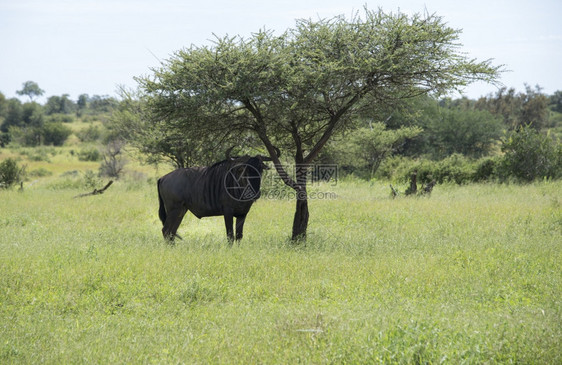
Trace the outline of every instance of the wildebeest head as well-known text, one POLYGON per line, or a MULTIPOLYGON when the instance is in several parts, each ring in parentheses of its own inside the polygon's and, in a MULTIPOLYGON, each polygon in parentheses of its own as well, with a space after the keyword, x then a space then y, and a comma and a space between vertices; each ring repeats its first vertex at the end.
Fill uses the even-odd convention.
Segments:
MULTIPOLYGON (((238 157, 231 157, 230 154, 232 147, 226 152, 227 160, 232 164, 225 176, 224 185, 230 197, 238 201, 256 201, 260 196, 261 178, 264 170, 270 168, 263 162, 268 161, 273 161, 270 157, 258 155, 252 157, 247 155, 238 157)), ((280 155, 280 151, 276 149, 278 157, 280 155)))

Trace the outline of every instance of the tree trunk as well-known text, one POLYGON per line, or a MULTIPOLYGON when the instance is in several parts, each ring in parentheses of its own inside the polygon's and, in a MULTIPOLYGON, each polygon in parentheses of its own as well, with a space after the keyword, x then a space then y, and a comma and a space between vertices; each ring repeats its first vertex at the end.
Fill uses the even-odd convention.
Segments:
POLYGON ((292 233, 292 240, 294 241, 305 240, 309 217, 308 202, 307 198, 306 185, 303 185, 297 192, 296 208, 294 217, 292 233))
POLYGON ((292 237, 293 241, 305 240, 309 217, 307 190, 306 186, 307 182, 308 165, 299 162, 303 159, 297 159, 296 168, 296 178, 297 182, 295 192, 296 190, 296 207, 293 224, 292 237))

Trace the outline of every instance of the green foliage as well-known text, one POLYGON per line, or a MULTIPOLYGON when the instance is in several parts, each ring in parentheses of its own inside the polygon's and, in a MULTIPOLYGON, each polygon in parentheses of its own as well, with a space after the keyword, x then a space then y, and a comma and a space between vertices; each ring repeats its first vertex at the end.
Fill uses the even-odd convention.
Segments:
POLYGON ((400 157, 391 158, 383 163, 376 177, 402 182, 408 182, 412 173, 417 172, 418 183, 426 184, 434 180, 439 184, 444 183, 469 184, 469 183, 489 181, 494 182, 505 178, 502 171, 503 161, 502 157, 485 157, 477 160, 466 157, 460 154, 454 154, 444 159, 436 161, 427 159, 415 159, 400 157))
POLYGON ((88 98, 87 102, 89 111, 89 113, 94 114, 98 114, 111 113, 118 106, 118 102, 115 98, 107 96, 94 95, 94 96, 88 98))
POLYGON ((422 183, 426 184, 434 180, 439 184, 449 182, 460 184, 465 184, 471 182, 476 168, 473 160, 459 154, 454 154, 440 161, 435 161, 424 159, 418 160, 408 164, 406 168, 402 167, 402 172, 398 179, 405 182, 409 180, 412 173, 417 172, 417 177, 418 183, 422 183))
POLYGON ((48 122, 57 123, 71 123, 75 121, 75 117, 72 115, 68 114, 54 113, 56 114, 51 114, 46 117, 46 121, 48 122))
POLYGON ((58 114, 68 114, 72 113, 76 111, 76 105, 73 101, 69 99, 69 94, 64 94, 61 96, 53 96, 49 97, 45 106, 45 112, 47 115, 58 114))
POLYGON ((40 96, 44 94, 44 90, 41 89, 36 82, 30 81, 28 81, 23 84, 22 88, 23 89, 15 92, 19 95, 25 95, 29 97, 31 102, 36 97, 40 96))
POLYGON ((11 141, 13 141, 23 146, 30 146, 28 147, 38 146, 42 144, 49 145, 59 146, 63 145, 72 132, 72 130, 61 123, 45 123, 39 127, 30 126, 22 127, 10 127, 9 132, 11 141))
POLYGON ((386 130, 384 123, 371 123, 370 127, 360 127, 338 138, 334 138, 327 147, 325 152, 321 155, 320 159, 325 163, 337 164, 341 172, 353 173, 359 176, 369 179, 373 177, 382 162, 389 157, 403 144, 405 140, 414 138, 422 132, 421 128, 413 127, 404 127, 394 130, 386 130))
POLYGON ((5 189, 9 188, 13 185, 18 183, 24 179, 25 173, 25 167, 20 167, 17 162, 17 161, 11 158, 9 158, 0 162, 0 188, 5 189))
POLYGON ((426 171, 426 175, 425 179, 421 178, 423 182, 428 182, 434 179, 439 183, 448 182, 452 182, 458 184, 464 184, 469 182, 472 180, 475 170, 474 163, 462 154, 454 154, 436 163, 432 170, 426 171))
POLYGON ((549 99, 542 93, 541 88, 537 85, 534 90, 527 84, 525 92, 516 93, 514 88, 508 89, 504 87, 499 90, 495 96, 491 96, 480 98, 477 102, 475 107, 479 109, 488 110, 493 114, 503 119, 504 124, 511 130, 515 130, 526 125, 532 125, 535 129, 539 130, 547 125, 549 116, 548 109, 549 99))
POLYGON ((87 170, 84 174, 83 179, 86 187, 91 189, 100 188, 102 182, 98 175, 94 171, 90 170, 87 170))
POLYGON ((27 103, 23 104, 22 109, 21 121, 20 125, 28 127, 39 128, 43 127, 44 121, 44 116, 43 111, 41 105, 33 102, 31 103, 27 103))
POLYGON ((405 103, 390 115, 388 122, 390 128, 397 128, 401 126, 416 126, 424 130, 417 138, 408 141, 402 151, 405 155, 412 156, 426 155, 436 159, 442 159, 453 154, 458 153, 474 158, 478 158, 490 153, 498 142, 501 135, 502 125, 501 120, 487 111, 474 109, 472 103, 465 99, 455 100, 444 99, 439 102, 433 98, 425 97, 420 97, 405 103))
POLYGON ((549 97, 549 105, 551 109, 552 110, 559 113, 562 113, 562 91, 558 90, 560 91, 557 91, 549 97))
MULTIPOLYGON (((6 116, 7 102, 5 95, 1 92, 0 93, 0 121, 6 116)), ((0 124, 1 125, 2 123, 0 122, 0 124)))
POLYGON ((491 116, 489 112, 474 110, 463 110, 456 108, 451 109, 442 109, 438 118, 433 118, 426 121, 423 126, 432 149, 432 153, 434 157, 441 158, 455 154, 461 154, 472 157, 480 157, 489 153, 494 144, 500 137, 502 128, 500 120, 491 116))
POLYGON ((97 147, 83 147, 78 153, 78 159, 81 161, 99 161, 102 159, 102 155, 97 147))
POLYGON ((42 167, 43 168, 40 168, 29 171, 28 176, 31 177, 43 177, 52 176, 53 174, 52 172, 42 167))
POLYGON ((224 154, 227 149, 244 141, 245 147, 251 147, 250 140, 239 135, 233 140, 217 138, 213 135, 202 135, 198 133, 187 133, 175 124, 159 123, 151 122, 151 112, 129 92, 123 89, 121 95, 123 100, 119 108, 113 113, 109 126, 109 134, 112 139, 121 139, 127 141, 141 152, 144 160, 151 164, 157 164, 163 161, 169 162, 177 168, 183 168, 193 166, 203 166, 210 165, 217 161, 224 159, 224 154))
POLYGON ((16 99, 12 99, 8 104, 6 115, 0 129, 7 135, 4 140, 12 141, 24 146, 37 146, 41 144, 50 144, 58 146, 62 145, 72 132, 68 127, 62 125, 63 118, 58 115, 52 115, 45 119, 42 105, 33 102, 22 104, 16 99))
POLYGON ((19 126, 23 124, 22 120, 23 110, 22 103, 18 99, 12 98, 14 99, 10 99, 6 102, 4 116, 2 124, 0 126, 0 130, 4 132, 8 132, 9 128, 15 126, 19 126))
POLYGON ((501 179, 501 168, 503 161, 503 157, 499 156, 489 157, 483 158, 477 161, 473 175, 472 180, 474 182, 493 181, 497 181, 501 179))
POLYGON ((40 145, 42 140, 42 129, 38 127, 10 127, 8 131, 10 136, 10 140, 15 143, 22 146, 32 147, 40 145))
POLYGON ((86 128, 76 132, 77 137, 79 138, 81 142, 92 142, 96 141, 100 139, 102 134, 100 129, 99 127, 94 125, 91 125, 86 128))
POLYGON ((0 132, 0 148, 3 147, 5 147, 11 140, 10 134, 5 132, 0 132))
POLYGON ((62 146, 67 139, 72 133, 71 129, 59 122, 53 122, 49 123, 45 123, 43 127, 42 133, 43 137, 43 143, 47 145, 62 146))
POLYGON ((17 149, 20 155, 25 156, 30 160, 36 162, 42 161, 47 162, 51 162, 50 157, 56 155, 58 151, 53 147, 39 146, 40 147, 24 148, 19 148, 17 149))
POLYGON ((195 138, 207 135, 239 135, 241 131, 251 131, 257 135, 271 153, 273 141, 299 155, 295 162, 311 163, 335 131, 349 124, 353 116, 368 109, 373 113, 381 107, 395 104, 404 99, 421 93, 440 92, 464 85, 475 79, 494 80, 500 68, 490 66, 489 62, 477 63, 467 59, 458 51, 456 42, 459 32, 446 26, 438 16, 415 16, 410 18, 404 14, 389 14, 365 9, 364 18, 357 15, 349 20, 343 17, 327 20, 297 22, 296 27, 278 37, 267 31, 256 32, 249 40, 228 37, 217 40, 212 47, 193 47, 180 51, 151 76, 137 79, 141 89, 140 106, 132 105, 130 111, 135 114, 140 107, 150 127, 165 124, 195 138))
POLYGON ((502 150, 505 154, 503 161, 503 173, 508 176, 512 176, 522 181, 532 181, 536 179, 551 178, 558 178, 562 176, 562 146, 558 140, 548 134, 542 134, 529 126, 524 126, 511 133, 502 146, 502 150))

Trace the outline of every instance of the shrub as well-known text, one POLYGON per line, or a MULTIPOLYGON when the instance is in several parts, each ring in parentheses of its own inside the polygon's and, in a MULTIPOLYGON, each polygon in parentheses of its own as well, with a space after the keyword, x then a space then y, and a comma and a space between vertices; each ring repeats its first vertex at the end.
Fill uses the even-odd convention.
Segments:
MULTIPOLYGON (((472 160, 461 154, 454 154, 437 163, 435 167, 433 179, 440 183, 445 182, 454 182, 458 184, 465 184, 471 182, 475 171, 475 165, 472 160)), ((423 182, 430 182, 431 178, 423 182)))
POLYGON ((476 182, 495 180, 499 177, 499 170, 501 165, 502 159, 499 157, 487 157, 479 160, 476 164, 476 168, 474 172, 472 180, 476 182))
POLYGON ((411 171, 413 171, 413 166, 418 166, 418 160, 402 156, 391 156, 385 160, 377 171, 375 177, 377 178, 393 180, 398 180, 400 179, 411 171))
POLYGON ((81 150, 78 154, 78 159, 81 161, 97 161, 101 160, 102 157, 100 152, 97 148, 93 147, 89 148, 85 148, 81 150))
POLYGON ((37 146, 41 144, 42 133, 42 129, 38 127, 22 127, 10 126, 8 132, 11 141, 16 143, 22 146, 32 147, 37 146))
POLYGON ((75 119, 72 115, 68 114, 55 113, 50 115, 46 117, 47 122, 54 123, 71 123, 75 121, 75 119))
POLYGON ((119 178, 127 161, 123 156, 123 148, 125 144, 123 141, 118 140, 114 140, 107 145, 105 153, 103 155, 103 161, 101 164, 99 171, 100 176, 104 176, 116 178, 119 178))
POLYGON ((25 167, 20 167, 14 159, 8 158, 0 163, 0 188, 8 188, 17 183, 23 180, 25 173, 25 167))
POLYGON ((41 168, 37 169, 30 171, 28 175, 32 177, 42 177, 51 176, 53 173, 50 171, 44 168, 41 168))
POLYGON ((413 172, 417 171, 417 179, 418 183, 427 184, 434 180, 438 183, 451 182, 458 184, 466 184, 472 182, 484 181, 496 178, 498 173, 498 166, 501 161, 497 158, 483 158, 479 160, 474 160, 466 157, 460 154, 454 154, 444 159, 439 161, 423 159, 414 160, 406 158, 397 158, 389 159, 381 168, 379 177, 394 179, 405 182, 409 181, 413 172))
POLYGON ((472 181, 476 170, 476 164, 470 159, 460 154, 454 154, 440 161, 435 161, 424 159, 417 160, 413 163, 407 161, 407 169, 402 166, 397 167, 399 174, 395 175, 402 181, 409 181, 410 177, 416 170, 418 183, 428 184, 434 179, 437 183, 452 182, 459 184, 465 184, 472 181))
POLYGON ((5 132, 0 132, 0 147, 4 147, 9 143, 11 139, 9 133, 5 132))
POLYGON ((66 140, 73 131, 59 122, 54 123, 46 123, 43 128, 44 144, 51 144, 55 146, 62 146, 66 140))
POLYGON ((101 138, 101 132, 99 128, 99 127, 92 125, 85 129, 81 130, 76 133, 77 137, 83 142, 93 142, 101 138))
POLYGON ((503 178, 511 176, 521 181, 525 181, 529 182, 541 178, 557 178, 562 176, 562 145, 553 137, 548 134, 542 134, 529 126, 524 126, 519 128, 508 137, 503 143, 502 150, 505 154, 502 162, 501 171, 503 178))
POLYGON ((50 155, 55 156, 56 152, 53 147, 48 147, 40 146, 42 147, 26 148, 22 148, 19 152, 21 156, 25 156, 31 161, 40 162, 38 161, 50 162, 50 155))
POLYGON ((97 174, 90 170, 88 170, 84 173, 83 182, 84 180, 84 184, 87 188, 91 188, 93 189, 99 187, 101 184, 101 180, 98 176, 97 174))

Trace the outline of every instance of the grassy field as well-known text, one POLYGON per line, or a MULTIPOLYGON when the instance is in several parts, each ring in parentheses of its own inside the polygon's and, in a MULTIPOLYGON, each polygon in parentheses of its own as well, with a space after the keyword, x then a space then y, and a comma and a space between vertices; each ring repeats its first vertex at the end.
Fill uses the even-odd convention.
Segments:
POLYGON ((241 243, 228 248, 221 217, 199 220, 188 214, 178 232, 185 238, 172 247, 161 239, 154 181, 117 181, 104 195, 75 199, 75 195, 92 190, 80 185, 80 176, 61 177, 61 170, 26 187, 24 191, 0 191, 0 363, 403 363, 536 363, 553 364, 562 362, 562 182, 548 182, 522 186, 502 185, 437 186, 430 198, 390 198, 388 184, 344 181, 335 186, 327 185, 312 186, 313 191, 335 193, 337 198, 310 201, 311 218, 307 243, 295 247, 289 240, 294 201, 260 199, 250 211, 241 243))

